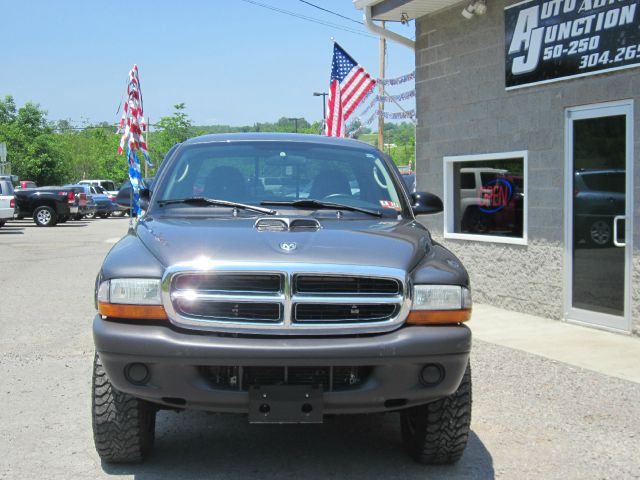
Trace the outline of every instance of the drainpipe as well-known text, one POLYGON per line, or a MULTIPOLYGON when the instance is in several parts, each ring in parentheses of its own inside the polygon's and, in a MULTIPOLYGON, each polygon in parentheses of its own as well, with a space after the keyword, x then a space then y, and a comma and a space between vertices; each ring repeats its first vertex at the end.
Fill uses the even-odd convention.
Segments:
POLYGON ((371 6, 365 6, 364 9, 364 21, 366 26, 370 31, 379 36, 387 39, 401 44, 411 49, 411 50, 415 50, 415 42, 408 38, 386 29, 382 28, 374 23, 371 14, 371 6))

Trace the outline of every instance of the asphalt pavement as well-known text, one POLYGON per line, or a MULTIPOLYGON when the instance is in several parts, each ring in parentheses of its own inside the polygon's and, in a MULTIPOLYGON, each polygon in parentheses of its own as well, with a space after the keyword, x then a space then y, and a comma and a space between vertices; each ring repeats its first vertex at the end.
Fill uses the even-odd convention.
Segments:
MULTIPOLYGON (((93 447, 90 411, 90 390, 93 349, 91 331, 94 279, 104 255, 127 230, 128 219, 108 219, 67 223, 53 228, 38 228, 30 221, 9 222, 0 232, 0 479, 91 479, 102 478, 169 479, 210 478, 218 479, 275 478, 504 479, 615 479, 640 478, 640 384, 571 364, 571 358, 548 358, 547 352, 525 347, 528 343, 511 335, 511 348, 475 339, 472 356, 473 400, 472 432, 465 455, 456 466, 426 467, 414 463, 402 452, 397 414, 329 418, 321 425, 256 426, 237 415, 214 415, 198 412, 161 412, 158 416, 155 453, 143 465, 113 466, 101 463, 93 447)), ((485 328, 483 338, 503 343, 495 329, 485 328)), ((470 322, 471 329, 480 321, 480 315, 470 322)))

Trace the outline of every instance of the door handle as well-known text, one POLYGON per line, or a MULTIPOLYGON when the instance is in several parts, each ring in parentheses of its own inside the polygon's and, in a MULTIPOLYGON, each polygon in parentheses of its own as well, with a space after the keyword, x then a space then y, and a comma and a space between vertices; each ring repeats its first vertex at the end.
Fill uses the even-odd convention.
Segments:
POLYGON ((613 222, 613 242, 614 246, 619 247, 624 247, 626 246, 626 242, 618 242, 618 221, 621 220, 625 220, 626 217, 623 215, 619 215, 614 217, 613 222))

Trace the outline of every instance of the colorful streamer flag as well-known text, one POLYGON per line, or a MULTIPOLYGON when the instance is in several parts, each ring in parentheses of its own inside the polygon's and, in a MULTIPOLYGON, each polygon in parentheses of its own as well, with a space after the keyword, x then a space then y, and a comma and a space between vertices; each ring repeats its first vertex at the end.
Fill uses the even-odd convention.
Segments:
POLYGON ((139 204, 139 191, 144 185, 140 168, 140 162, 135 151, 140 151, 148 165, 152 166, 143 134, 147 129, 144 117, 142 96, 137 65, 130 70, 127 88, 127 98, 123 107, 123 115, 119 125, 118 131, 121 135, 118 154, 122 155, 126 147, 129 177, 132 187, 132 208, 138 216, 142 213, 139 204))
POLYGON ((330 87, 328 103, 328 112, 325 125, 325 135, 332 136, 345 137, 345 122, 359 104, 367 95, 376 83, 374 79, 349 55, 335 42, 334 47, 330 87))
POLYGON ((411 81, 415 79, 415 71, 408 74, 399 77, 388 79, 378 79, 378 82, 385 86, 388 85, 396 85, 404 83, 411 81))

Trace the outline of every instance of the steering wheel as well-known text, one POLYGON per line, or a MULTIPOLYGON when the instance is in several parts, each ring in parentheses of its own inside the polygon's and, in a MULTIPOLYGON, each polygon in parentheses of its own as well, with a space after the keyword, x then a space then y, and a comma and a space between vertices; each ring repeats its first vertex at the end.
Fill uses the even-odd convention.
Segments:
POLYGON ((384 182, 380 179, 379 174, 379 169, 377 165, 374 165, 373 170, 373 174, 375 182, 382 188, 387 190, 388 186, 387 183, 384 182))
POLYGON ((339 193, 335 193, 326 196, 321 200, 326 201, 335 201, 340 198, 349 199, 353 199, 352 195, 339 193))

